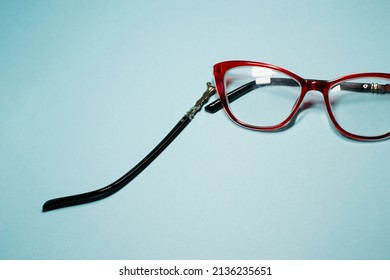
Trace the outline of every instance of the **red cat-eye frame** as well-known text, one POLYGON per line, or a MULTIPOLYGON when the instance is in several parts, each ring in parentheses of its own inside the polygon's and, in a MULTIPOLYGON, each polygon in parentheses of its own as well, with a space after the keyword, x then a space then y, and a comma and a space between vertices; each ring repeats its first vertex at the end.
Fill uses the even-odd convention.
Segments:
MULTIPOLYGON (((323 95, 328 114, 333 124, 342 135, 355 140, 368 141, 380 140, 390 136, 390 132, 376 136, 364 136, 351 133, 343 129, 339 124, 334 116, 329 98, 329 91, 333 86, 345 82, 344 86, 349 88, 350 90, 359 91, 381 93, 390 93, 390 85, 378 85, 374 88, 364 88, 364 84, 348 83, 348 80, 362 78, 383 78, 390 79, 390 74, 386 73, 362 73, 349 75, 336 79, 328 81, 322 80, 305 79, 283 68, 273 65, 261 62, 245 61, 226 61, 214 65, 214 74, 217 91, 220 99, 205 107, 207 112, 214 113, 223 107, 228 116, 237 124, 246 128, 261 131, 275 131, 287 126, 297 113, 303 100, 308 92, 312 90, 320 91, 323 95), (279 124, 272 126, 257 126, 245 123, 237 118, 232 112, 228 104, 233 101, 229 98, 238 98, 252 90, 250 86, 246 92, 244 87, 239 88, 237 92, 226 93, 225 88, 225 83, 224 79, 225 75, 230 69, 238 67, 247 67, 245 66, 262 67, 278 71, 290 77, 297 82, 298 82, 301 88, 301 93, 299 98, 288 117, 279 124), (234 97, 235 94, 239 97, 234 97)), ((287 83, 288 79, 280 79, 281 80, 287 80, 282 82, 287 83)))
POLYGON ((329 91, 333 85, 339 84, 349 90, 353 91, 375 93, 390 93, 390 85, 380 85, 376 84, 366 88, 366 84, 352 83, 348 82, 341 84, 341 82, 356 78, 370 77, 385 78, 390 79, 390 74, 376 73, 368 73, 349 75, 332 81, 316 80, 307 80, 300 77, 295 74, 280 67, 260 62, 240 61, 229 61, 216 64, 214 67, 214 72, 216 87, 207 82, 207 88, 201 97, 180 120, 176 125, 160 143, 143 159, 129 171, 120 178, 107 186, 99 189, 84 193, 52 199, 43 204, 42 209, 44 212, 66 207, 87 203, 99 200, 114 194, 125 186, 137 176, 151 163, 159 156, 162 152, 183 130, 208 101, 210 97, 217 91, 219 96, 217 100, 205 107, 207 112, 214 113, 223 108, 232 120, 243 127, 256 130, 272 131, 280 129, 287 126, 292 120, 297 113, 302 102, 307 92, 311 90, 318 90, 323 94, 328 113, 332 121, 338 130, 344 135, 350 138, 358 140, 379 140, 390 136, 390 132, 385 134, 373 137, 366 137, 352 134, 344 130, 337 122, 332 112, 331 105, 329 99, 329 91), (240 66, 258 66, 276 70, 292 78, 271 78, 271 83, 279 85, 301 86, 301 93, 299 98, 288 117, 278 125, 266 127, 254 126, 244 123, 235 117, 229 108, 228 102, 232 102, 254 89, 251 83, 242 86, 228 93, 225 92, 224 75, 228 70, 240 66))

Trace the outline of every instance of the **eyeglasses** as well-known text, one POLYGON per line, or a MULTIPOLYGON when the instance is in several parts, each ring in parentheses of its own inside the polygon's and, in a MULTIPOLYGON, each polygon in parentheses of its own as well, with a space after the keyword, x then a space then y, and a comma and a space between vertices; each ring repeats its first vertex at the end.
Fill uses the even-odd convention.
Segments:
POLYGON ((368 141, 383 140, 390 137, 390 73, 363 73, 350 75, 329 81, 322 80, 304 79, 291 72, 280 67, 260 62, 242 61, 227 61, 219 63, 214 66, 215 88, 211 83, 207 83, 207 89, 196 103, 181 119, 178 123, 158 145, 142 160, 133 168, 119 179, 107 186, 90 192, 49 200, 42 207, 43 212, 65 207, 92 202, 110 196, 124 187, 139 174, 175 139, 207 102, 214 93, 218 92, 219 99, 206 106, 205 110, 210 113, 214 113, 223 108, 232 121, 245 128, 261 131, 275 131, 286 127, 293 122, 302 107, 303 100, 308 92, 314 90, 322 93, 328 114, 335 127, 342 135, 355 140, 368 141))
POLYGON ((313 90, 320 91, 323 96, 327 111, 332 122, 338 131, 343 135, 352 139, 365 141, 385 139, 390 136, 390 73, 364 73, 345 76, 331 81, 304 79, 291 72, 280 67, 264 63, 244 61, 227 61, 214 65, 214 73, 217 91, 220 99, 205 107, 206 111, 214 113, 223 107, 228 116, 237 124, 246 128, 262 131, 272 131, 281 129, 288 125, 302 108, 302 102, 309 91, 313 90))

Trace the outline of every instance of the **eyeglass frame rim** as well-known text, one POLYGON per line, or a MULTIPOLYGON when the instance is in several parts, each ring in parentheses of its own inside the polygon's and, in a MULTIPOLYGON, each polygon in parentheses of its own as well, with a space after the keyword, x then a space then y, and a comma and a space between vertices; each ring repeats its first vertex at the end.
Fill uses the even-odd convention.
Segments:
POLYGON ((298 75, 282 67, 267 63, 241 60, 222 61, 214 65, 213 71, 217 93, 220 99, 225 112, 233 122, 245 128, 257 131, 276 131, 284 127, 289 124, 298 111, 307 93, 313 89, 322 93, 329 118, 340 134, 351 139, 363 141, 372 141, 383 140, 390 137, 390 131, 384 134, 373 136, 364 136, 351 133, 342 128, 337 121, 333 113, 329 98, 329 90, 335 85, 348 80, 367 77, 376 78, 381 78, 390 79, 390 73, 371 72, 350 74, 331 80, 305 79, 298 75), (300 95, 289 116, 283 121, 276 125, 270 126, 257 126, 248 124, 236 118, 230 109, 225 90, 224 81, 224 77, 227 71, 237 67, 244 67, 247 66, 261 67, 275 70, 289 76, 298 82, 301 88, 300 95))

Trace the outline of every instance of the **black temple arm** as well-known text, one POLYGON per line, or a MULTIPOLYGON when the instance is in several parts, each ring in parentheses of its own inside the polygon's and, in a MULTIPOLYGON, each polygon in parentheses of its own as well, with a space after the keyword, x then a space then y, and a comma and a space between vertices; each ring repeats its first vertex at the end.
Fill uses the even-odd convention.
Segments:
POLYGON ((374 93, 383 94, 390 93, 390 84, 367 83, 360 83, 344 82, 339 84, 340 88, 340 90, 345 90, 358 92, 369 93, 374 93))
POLYGON ((208 100, 210 96, 216 92, 215 88, 209 83, 207 83, 208 88, 200 99, 196 103, 182 118, 177 124, 159 144, 143 159, 134 167, 119 179, 105 187, 92 191, 80 194, 63 197, 52 199, 44 203, 42 210, 44 212, 70 206, 79 205, 99 200, 107 197, 115 193, 124 187, 138 175, 162 153, 165 149, 183 130, 190 122, 196 114, 208 100))
POLYGON ((134 167, 128 172, 120 178, 114 182, 105 187, 93 191, 80 194, 63 197, 52 199, 44 203, 42 210, 44 212, 60 208, 82 204, 83 204, 99 200, 109 196, 115 193, 121 189, 125 186, 144 170, 151 162, 158 157, 161 153, 180 133, 190 122, 190 118, 185 116, 178 122, 178 123, 158 145, 143 159, 134 167))

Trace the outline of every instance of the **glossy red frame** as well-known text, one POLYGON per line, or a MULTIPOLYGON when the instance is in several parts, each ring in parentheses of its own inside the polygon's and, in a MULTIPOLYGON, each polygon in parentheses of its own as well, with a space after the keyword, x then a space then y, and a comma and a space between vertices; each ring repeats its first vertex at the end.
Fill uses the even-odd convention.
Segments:
POLYGON ((301 104, 308 91, 315 90, 322 93, 329 117, 336 128, 342 135, 352 139, 364 141, 370 141, 381 140, 390 137, 390 132, 377 136, 364 136, 353 134, 345 130, 339 125, 334 116, 329 99, 329 91, 332 86, 346 80, 368 77, 379 78, 385 78, 390 79, 390 74, 386 73, 361 73, 348 75, 332 80, 319 80, 305 79, 281 67, 261 62, 245 61, 226 61, 214 64, 214 75, 217 91, 223 107, 226 113, 236 124, 249 129, 260 131, 276 131, 286 126, 293 118, 298 111, 301 104), (282 72, 296 80, 301 85, 301 94, 291 113, 284 121, 277 125, 273 126, 254 126, 243 122, 236 118, 229 108, 224 83, 224 76, 227 71, 233 68, 244 66, 253 66, 264 67, 282 72))

